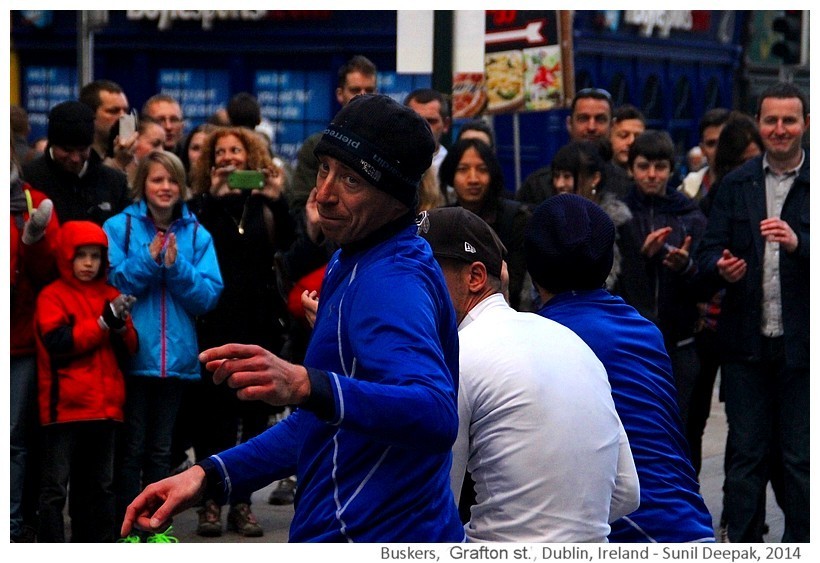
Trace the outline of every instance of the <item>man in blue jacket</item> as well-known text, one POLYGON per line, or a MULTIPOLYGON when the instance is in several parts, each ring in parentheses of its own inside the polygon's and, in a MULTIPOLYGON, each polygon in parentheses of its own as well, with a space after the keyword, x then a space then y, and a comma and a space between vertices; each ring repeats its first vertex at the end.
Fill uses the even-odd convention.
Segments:
POLYGON ((785 517, 783 542, 809 542, 809 293, 809 196, 810 160, 801 143, 809 128, 809 109, 805 95, 794 85, 779 82, 760 94, 757 121, 766 151, 763 155, 753 158, 724 178, 715 198, 705 235, 696 256, 700 269, 719 287, 726 287, 718 328, 723 358, 721 375, 731 442, 735 450, 724 485, 728 537, 731 542, 762 542, 763 521, 758 506, 764 506, 769 471, 768 458, 770 450, 783 459, 784 494, 781 502, 785 517))
POLYGON ((124 536, 133 526, 160 531, 172 515, 193 505, 206 489, 217 498, 228 499, 234 491, 259 489, 272 481, 296 474, 299 483, 289 541, 386 542, 460 542, 465 536, 449 485, 451 451, 458 429, 457 402, 458 344, 455 315, 443 277, 427 243, 417 236, 414 220, 419 180, 430 164, 435 145, 429 126, 418 114, 383 95, 360 95, 349 102, 326 129, 315 151, 320 163, 315 194, 323 235, 341 247, 330 260, 322 287, 320 304, 304 367, 288 363, 260 347, 232 344, 204 351, 199 357, 214 374, 213 381, 238 389, 238 398, 299 407, 288 417, 254 439, 209 458, 185 472, 148 487, 129 507, 121 530, 124 536))
POLYGON ((570 328, 592 349, 607 371, 614 403, 628 437, 640 483, 640 505, 637 510, 611 523, 610 542, 714 542, 712 519, 699 492, 698 484, 691 464, 678 410, 670 360, 660 330, 620 297, 610 294, 603 286, 612 266, 615 229, 607 214, 595 203, 574 194, 562 194, 548 199, 535 209, 525 236, 525 245, 528 269, 544 305, 538 314, 570 328))

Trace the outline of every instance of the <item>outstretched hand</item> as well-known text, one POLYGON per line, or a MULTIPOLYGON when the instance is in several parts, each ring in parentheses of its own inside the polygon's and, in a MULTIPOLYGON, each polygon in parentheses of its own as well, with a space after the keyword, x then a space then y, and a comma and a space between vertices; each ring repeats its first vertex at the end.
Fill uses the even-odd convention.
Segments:
POLYGON ((207 370, 213 372, 213 380, 215 384, 224 383, 237 391, 237 397, 243 400, 260 400, 274 406, 297 405, 303 403, 310 396, 310 383, 306 368, 287 362, 260 346, 239 344, 229 344, 203 351, 199 356, 199 360, 204 363, 207 370))
POLYGON ((173 516, 195 505, 204 493, 206 478, 204 470, 198 466, 193 466, 188 470, 149 485, 131 502, 127 508, 120 532, 123 537, 128 535, 134 527, 147 531, 158 532, 164 531, 170 524, 173 516))

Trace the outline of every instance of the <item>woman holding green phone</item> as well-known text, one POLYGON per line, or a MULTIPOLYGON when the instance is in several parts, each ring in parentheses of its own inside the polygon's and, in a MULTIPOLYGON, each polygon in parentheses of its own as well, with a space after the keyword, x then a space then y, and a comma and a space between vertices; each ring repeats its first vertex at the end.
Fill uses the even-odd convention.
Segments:
MULTIPOLYGON (((213 236, 220 268, 223 275, 224 289, 216 308, 198 319, 198 337, 200 350, 234 342, 258 345, 280 355, 288 336, 290 320, 286 305, 277 288, 273 257, 277 251, 288 249, 295 237, 295 228, 282 192, 284 174, 273 162, 263 141, 251 130, 234 127, 219 127, 209 134, 199 158, 193 165, 191 181, 195 196, 189 203, 201 223, 213 236)), ((263 403, 239 401, 231 388, 209 384, 210 373, 203 370, 202 398, 195 402, 194 447, 197 461, 237 444, 237 433, 241 420, 241 443, 266 430, 273 408, 263 403)), ((228 517, 228 528, 245 536, 261 536, 263 532, 251 510, 249 497, 233 498, 228 517)), ((222 534, 221 507, 211 499, 206 499, 199 510, 198 535, 214 537, 222 534)))

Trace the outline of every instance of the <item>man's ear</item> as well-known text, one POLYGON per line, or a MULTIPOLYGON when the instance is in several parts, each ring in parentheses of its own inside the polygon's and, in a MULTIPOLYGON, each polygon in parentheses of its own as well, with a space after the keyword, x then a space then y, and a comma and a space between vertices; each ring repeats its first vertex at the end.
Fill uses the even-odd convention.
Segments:
POLYGON ((487 269, 483 262, 476 261, 471 264, 468 270, 469 274, 469 279, 468 286, 471 293, 476 293, 481 291, 487 283, 488 279, 487 269))

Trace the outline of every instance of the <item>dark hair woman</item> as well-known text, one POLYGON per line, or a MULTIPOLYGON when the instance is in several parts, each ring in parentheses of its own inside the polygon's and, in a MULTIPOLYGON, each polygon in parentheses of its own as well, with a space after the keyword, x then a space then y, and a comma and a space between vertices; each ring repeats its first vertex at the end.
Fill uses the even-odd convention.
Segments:
POLYGON ((522 291, 526 274, 526 266, 523 243, 524 231, 529 219, 529 213, 521 204, 506 197, 501 167, 493 149, 482 140, 474 139, 463 139, 454 145, 442 163, 439 170, 439 178, 441 187, 452 186, 456 196, 456 204, 477 214, 493 228, 507 249, 506 259, 510 276, 509 293, 510 306, 518 310, 529 310, 528 303, 522 303, 522 291))

